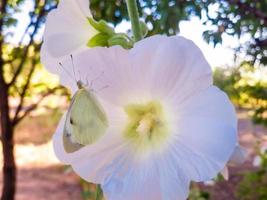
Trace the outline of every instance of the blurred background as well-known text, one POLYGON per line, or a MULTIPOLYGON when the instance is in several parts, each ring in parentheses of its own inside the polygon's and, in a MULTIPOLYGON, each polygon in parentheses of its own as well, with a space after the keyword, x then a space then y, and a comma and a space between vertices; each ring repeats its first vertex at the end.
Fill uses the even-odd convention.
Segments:
MULTIPOLYGON (((202 1, 178 0, 138 0, 141 19, 146 22, 149 28, 149 35, 160 34, 174 35, 179 34, 192 40, 202 49, 214 72, 214 83, 227 93, 236 107, 239 120, 238 128, 241 143, 249 151, 249 156, 246 162, 240 166, 229 166, 230 177, 228 182, 219 176, 215 180, 201 184, 192 184, 190 200, 267 200, 267 66, 267 0, 206 0, 202 1)), ((68 91, 60 86, 57 77, 47 72, 40 63, 40 50, 46 17, 48 12, 56 8, 58 1, 54 0, 0 0, 0 89, 1 147, 0 164, 2 170, 0 174, 1 200, 13 200, 15 195, 15 200, 59 200, 85 200, 94 199, 94 186, 82 181, 72 172, 71 168, 60 164, 54 155, 51 143, 51 137, 61 116, 65 111, 70 100, 70 95, 68 91)), ((103 19, 107 21, 119 32, 125 32, 130 30, 125 1, 121 0, 91 0, 91 10, 96 20, 103 19)))

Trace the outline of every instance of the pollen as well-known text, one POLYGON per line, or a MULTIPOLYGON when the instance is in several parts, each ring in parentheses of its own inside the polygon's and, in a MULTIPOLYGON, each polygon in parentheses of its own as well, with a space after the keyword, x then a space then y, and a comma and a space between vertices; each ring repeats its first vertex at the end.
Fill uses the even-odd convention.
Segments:
POLYGON ((150 149, 154 149, 163 144, 167 137, 169 133, 168 129, 168 125, 165 114, 164 109, 161 103, 157 101, 152 101, 145 104, 130 104, 125 107, 125 111, 128 116, 128 122, 124 130, 124 134, 125 138, 131 142, 138 150, 142 150, 150 148, 150 149))

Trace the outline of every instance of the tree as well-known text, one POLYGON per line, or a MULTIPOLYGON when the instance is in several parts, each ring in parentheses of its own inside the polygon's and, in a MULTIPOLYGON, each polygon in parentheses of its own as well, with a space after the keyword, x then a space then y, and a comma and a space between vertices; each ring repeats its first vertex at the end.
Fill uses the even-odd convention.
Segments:
POLYGON ((13 200, 15 194, 16 172, 16 165, 14 157, 14 143, 13 139, 15 126, 26 116, 37 107, 40 102, 47 96, 59 88, 58 87, 54 88, 45 87, 39 95, 39 100, 33 103, 29 104, 25 107, 25 102, 26 96, 30 93, 29 89, 34 86, 31 81, 35 71, 39 63, 39 52, 41 43, 36 40, 35 38, 43 23, 48 12, 56 6, 56 1, 52 0, 41 0, 33 1, 34 6, 33 11, 29 12, 30 22, 26 28, 20 42, 15 46, 8 43, 9 36, 13 34, 16 30, 12 29, 12 27, 16 27, 17 20, 14 16, 14 14, 19 12, 20 7, 26 0, 2 0, 0 3, 0 8, 1 12, 0 17, 0 69, 0 102, 1 126, 3 154, 4 161, 3 166, 3 187, 1 200, 13 200), (15 97, 20 100, 13 113, 9 102, 11 96, 15 97))
MULTIPOLYGON (((149 26, 150 30, 149 35, 159 34, 164 33, 168 35, 176 34, 180 30, 178 25, 181 20, 187 20, 192 16, 202 17, 208 19, 203 23, 212 25, 218 28, 212 30, 208 30, 203 33, 203 36, 206 41, 215 45, 222 42, 222 35, 226 34, 240 37, 244 34, 249 34, 251 38, 244 44, 237 48, 237 52, 245 52, 250 56, 249 60, 253 63, 257 61, 262 64, 267 64, 267 37, 266 33, 267 29, 267 0, 220 0, 206 0, 202 1, 198 0, 193 1, 181 0, 139 0, 139 7, 140 15, 149 26), (211 16, 209 11, 210 5, 217 5, 218 8, 216 16, 211 16)), ((91 0, 91 8, 96 19, 103 19, 116 25, 125 19, 128 20, 125 2, 122 0, 91 0)))
POLYGON ((257 61, 259 63, 265 65, 267 64, 267 33, 266 35, 267 27, 267 0, 224 0, 220 1, 210 1, 218 4, 218 11, 217 15, 212 17, 206 11, 208 19, 206 23, 211 23, 217 26, 217 29, 212 31, 208 30, 209 31, 204 32, 204 38, 209 42, 214 42, 214 44, 222 42, 222 35, 225 34, 236 36, 239 38, 244 34, 248 34, 251 38, 243 44, 237 48, 237 52, 245 52, 249 56, 248 60, 253 64, 257 61))

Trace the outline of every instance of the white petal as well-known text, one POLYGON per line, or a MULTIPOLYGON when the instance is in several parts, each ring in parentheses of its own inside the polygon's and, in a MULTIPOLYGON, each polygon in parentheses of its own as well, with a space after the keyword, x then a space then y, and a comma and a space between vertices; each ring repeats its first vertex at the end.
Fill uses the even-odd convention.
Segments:
POLYGON ((89 182, 97 183, 101 183, 114 172, 111 171, 114 170, 118 162, 122 162, 120 161, 126 158, 125 152, 126 152, 124 143, 120 140, 121 138, 113 136, 111 137, 107 136, 102 138, 97 143, 87 146, 86 146, 79 150, 73 153, 66 153, 63 146, 62 141, 62 134, 60 130, 60 125, 58 130, 53 138, 54 149, 56 155, 60 161, 66 164, 70 164, 76 173, 85 180, 89 182))
POLYGON ((238 145, 240 144, 237 144, 234 150, 234 151, 231 156, 230 159, 227 164, 220 173, 221 173, 221 174, 224 178, 225 180, 229 180, 229 170, 227 166, 228 166, 229 165, 236 165, 241 164, 246 160, 247 156, 247 151, 242 147, 238 145))
POLYGON ((237 119, 234 106, 233 105, 225 93, 215 86, 210 86, 204 90, 200 90, 183 99, 183 101, 177 102, 175 97, 168 102, 171 106, 176 114, 178 120, 185 117, 195 117, 210 118, 220 120, 224 123, 228 124, 235 128, 237 127, 237 119))
MULTIPOLYGON (((133 70, 130 65, 131 61, 128 50, 126 50, 119 46, 115 46, 110 48, 106 48, 96 47, 96 48, 84 51, 77 55, 73 57, 74 61, 75 70, 81 74, 81 80, 86 83, 88 80, 88 87, 96 92, 99 97, 110 102, 121 106, 131 102, 137 103, 146 99, 149 99, 149 91, 145 89, 145 84, 144 87, 139 86, 142 82, 138 81, 135 76, 133 70)), ((77 87, 70 78, 63 73, 64 77, 61 77, 61 83, 66 86, 70 87, 75 91, 77 87)), ((68 71, 72 74, 71 67, 72 64, 70 59, 69 59, 62 63, 67 69, 71 69, 68 71)))
POLYGON ((58 10, 66 15, 66 17, 69 16, 69 18, 73 18, 74 17, 69 15, 71 14, 75 14, 75 16, 80 17, 92 17, 91 10, 90 12, 90 7, 89 2, 91 1, 85 0, 74 0, 76 1, 68 0, 60 0, 60 1, 58 5, 58 10))
POLYGON ((238 145, 235 148, 235 149, 233 153, 230 158, 229 164, 231 165, 242 164, 247 159, 248 155, 248 153, 246 149, 238 145))
MULTIPOLYGON (((83 80, 88 79, 93 80, 99 76, 103 72, 105 74, 95 81, 93 89, 97 91, 103 87, 108 86, 108 88, 97 93, 102 97, 116 104, 125 104, 131 102, 142 102, 154 98, 161 98, 176 95, 175 97, 185 98, 190 94, 207 87, 211 85, 211 71, 209 66, 199 49, 190 41, 181 37, 152 36, 141 41, 136 44, 133 49, 129 50, 122 49, 121 47, 116 46, 108 48, 97 48, 85 51, 75 56, 75 67, 76 71, 80 71, 83 80), (197 80, 198 84, 194 84, 197 80)), ((69 58, 64 64, 65 68, 71 69, 71 62, 69 58)), ((67 78, 61 82, 65 85, 69 85, 67 78)))
MULTIPOLYGON (((172 114, 174 127, 169 146, 162 156, 156 155, 145 162, 136 162, 134 154, 127 143, 120 136, 121 130, 117 128, 109 129, 106 136, 96 143, 71 154, 66 154, 60 142, 62 135, 62 124, 60 125, 57 133, 54 138, 55 150, 59 158, 66 163, 71 164, 76 172, 86 180, 97 183, 102 183, 105 195, 108 199, 115 200, 176 199, 180 200, 187 199, 189 180, 204 181, 215 177, 226 164, 234 150, 237 141, 235 112, 226 95, 215 87, 210 86, 211 82, 210 69, 203 56, 193 43, 180 37, 173 37, 155 36, 141 41, 130 52, 117 46, 109 48, 96 48, 86 51, 74 56, 75 71, 80 72, 82 82, 92 82, 92 88, 102 99, 119 106, 126 104, 130 101, 138 102, 153 97, 165 97, 166 103, 172 107, 172 114), (102 90, 104 86, 109 86, 102 90)), ((74 92, 77 88, 74 82, 62 70, 61 79, 63 85, 69 86, 74 92)), ((70 58, 63 63, 71 74, 72 68, 70 58)), ((118 119, 117 125, 122 128, 124 123, 118 119)), ((112 115, 107 118, 113 120, 112 115)), ((107 109, 108 114, 113 113, 107 109)))
POLYGON ((145 39, 135 44, 134 48, 129 52, 130 56, 130 62, 133 70, 132 73, 136 80, 136 87, 139 88, 145 87, 148 93, 149 91, 152 97, 159 98, 166 98, 173 95, 173 93, 182 98, 191 93, 197 90, 205 88, 212 84, 212 80, 211 69, 199 48, 191 41, 182 37, 177 36, 169 37, 157 35, 145 39), (197 80, 198 85, 194 84, 197 80))
POLYGON ((235 130, 230 126, 215 120, 198 118, 197 117, 193 119, 185 119, 184 124, 179 129, 180 135, 177 140, 176 145, 172 151, 176 151, 175 161, 179 162, 180 161, 187 173, 190 178, 195 181, 204 181, 209 180, 215 177, 223 168, 226 164, 233 150, 236 141, 235 130))
POLYGON ((188 195, 189 185, 189 181, 183 171, 180 171, 180 176, 177 172, 177 167, 176 169, 171 160, 167 161, 166 158, 158 158, 156 155, 154 158, 147 160, 138 162, 130 161, 128 169, 125 173, 121 173, 119 168, 118 174, 113 174, 112 176, 103 186, 104 193, 106 198, 110 200, 125 200, 123 199, 132 200, 146 200, 150 199, 157 200, 166 200, 170 199, 177 200, 185 200, 188 195))
MULTIPOLYGON (((143 163, 141 166, 127 161, 132 164, 124 174, 123 172, 123 177, 119 171, 115 175, 113 174, 111 178, 103 185, 104 194, 107 199, 112 200, 123 200, 125 199, 130 200, 134 200, 139 199, 137 200, 153 199, 157 200, 161 199, 160 187, 159 183, 160 181, 157 174, 156 166, 151 163, 143 163), (150 168, 148 171, 148 167, 150 168)), ((120 170, 120 168, 117 169, 120 170)))
POLYGON ((173 111, 177 113, 177 121, 173 122, 176 126, 175 135, 173 136, 176 143, 172 144, 173 152, 175 152, 175 157, 172 159, 181 163, 191 179, 197 181, 205 181, 215 177, 224 167, 233 152, 237 142, 237 124, 234 109, 226 95, 215 87, 211 87, 204 91, 201 91, 197 94, 186 100, 182 104, 178 105, 176 110, 173 111))
POLYGON ((220 172, 223 177, 225 180, 229 180, 229 171, 227 166, 225 166, 221 172, 220 172))
POLYGON ((176 36, 171 37, 161 36, 156 36, 145 39, 139 42, 130 53, 135 56, 132 60, 132 65, 140 71, 139 77, 145 78, 150 77, 149 80, 150 89, 154 96, 158 98, 162 97, 166 98, 174 94, 179 97, 183 98, 196 91, 207 87, 212 84, 212 80, 211 69, 199 48, 191 41, 182 37, 176 36))
MULTIPOLYGON (((118 112, 114 111, 108 113, 112 115, 109 115, 108 117, 110 125, 107 131, 103 137, 99 139, 96 143, 84 147, 79 150, 72 153, 67 153, 64 148, 63 143, 63 132, 65 121, 65 115, 63 116, 53 137, 53 144, 55 153, 58 159, 63 163, 71 165, 76 173, 81 177, 89 182, 98 183, 103 183, 105 179, 115 172, 112 170, 116 170, 116 166, 120 163, 125 161, 128 156, 127 144, 124 141, 120 134, 122 128, 120 124, 124 123, 124 118, 118 112)), ((106 109, 108 105, 102 102, 106 109)), ((109 107, 109 109, 117 109, 115 108, 109 107)))
POLYGON ((179 163, 173 161, 171 156, 168 156, 168 154, 163 154, 161 160, 157 160, 157 162, 159 166, 159 174, 161 179, 161 183, 162 199, 171 199, 182 200, 187 199, 189 192, 190 179, 189 178, 187 174, 187 171, 184 170, 179 163))
POLYGON ((90 6, 89 2, 91 1, 85 0, 76 0, 79 8, 82 12, 84 15, 84 16, 88 17, 92 17, 92 15, 90 10, 90 6))
POLYGON ((96 32, 89 24, 86 17, 90 17, 91 15, 89 8, 89 4, 87 0, 72 1, 68 0, 61 0, 56 10, 51 11, 48 15, 45 28, 44 37, 44 42, 41 51, 41 60, 48 70, 57 74, 58 70, 58 63, 62 61, 64 58, 68 57, 78 51, 85 48, 87 43, 92 36, 96 34, 96 32))

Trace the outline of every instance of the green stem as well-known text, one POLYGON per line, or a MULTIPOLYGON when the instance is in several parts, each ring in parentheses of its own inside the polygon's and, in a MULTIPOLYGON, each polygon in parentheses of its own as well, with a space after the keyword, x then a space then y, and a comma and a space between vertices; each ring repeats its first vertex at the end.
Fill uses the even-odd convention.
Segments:
POLYGON ((143 36, 142 35, 141 27, 139 19, 139 15, 138 11, 137 4, 136 0, 126 0, 127 7, 129 15, 129 17, 131 21, 132 28, 133 34, 135 41, 136 42, 142 39, 143 36))
POLYGON ((101 187, 102 186, 98 185, 96 187, 96 198, 95 199, 97 200, 101 200, 101 187))

